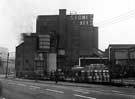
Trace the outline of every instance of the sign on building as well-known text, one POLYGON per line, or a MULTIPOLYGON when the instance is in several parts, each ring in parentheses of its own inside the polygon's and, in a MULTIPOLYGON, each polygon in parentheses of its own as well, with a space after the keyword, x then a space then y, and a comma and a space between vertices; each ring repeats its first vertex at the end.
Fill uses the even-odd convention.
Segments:
POLYGON ((128 52, 126 51, 119 51, 115 52, 115 59, 128 59, 128 52))
POLYGON ((43 50, 45 49, 49 50, 47 49, 50 49, 50 35, 39 35, 39 49, 43 50))

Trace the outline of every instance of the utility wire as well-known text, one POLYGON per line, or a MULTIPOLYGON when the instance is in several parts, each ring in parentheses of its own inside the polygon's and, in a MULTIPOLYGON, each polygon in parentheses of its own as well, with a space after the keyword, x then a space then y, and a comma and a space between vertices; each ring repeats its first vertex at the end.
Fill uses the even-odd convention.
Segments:
POLYGON ((135 16, 135 9, 130 11, 129 11, 125 13, 115 17, 109 20, 102 21, 98 23, 96 23, 98 26, 102 28, 103 27, 107 26, 121 22, 126 20, 130 18, 135 16))

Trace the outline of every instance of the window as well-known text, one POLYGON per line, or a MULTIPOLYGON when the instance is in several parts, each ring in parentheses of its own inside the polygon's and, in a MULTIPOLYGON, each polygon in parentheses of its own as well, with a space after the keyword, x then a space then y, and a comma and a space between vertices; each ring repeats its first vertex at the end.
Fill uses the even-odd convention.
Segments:
POLYGON ((83 25, 85 25, 85 21, 83 21, 83 25))
POLYGON ((86 14, 85 19, 88 19, 88 16, 86 14))
POLYGON ((86 25, 90 24, 88 22, 88 21, 86 21, 86 25))
POLYGON ((94 24, 93 23, 91 19, 90 21, 90 25, 94 24))
POLYGON ((79 20, 81 20, 81 16, 79 14, 78 19, 79 20))
POLYGON ((82 25, 82 21, 80 21, 80 25, 82 25))
POLYGON ((85 19, 85 15, 84 16, 83 14, 82 19, 85 19))

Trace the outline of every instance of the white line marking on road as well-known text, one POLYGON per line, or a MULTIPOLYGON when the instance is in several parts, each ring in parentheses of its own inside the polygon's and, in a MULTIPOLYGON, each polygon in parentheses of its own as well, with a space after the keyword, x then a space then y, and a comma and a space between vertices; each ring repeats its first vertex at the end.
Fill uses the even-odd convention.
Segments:
POLYGON ((83 98, 92 99, 96 99, 96 98, 84 96, 82 95, 74 94, 74 96, 83 98))
POLYGON ((120 93, 120 91, 114 90, 111 91, 113 92, 120 93))
POLYGON ((40 83, 41 84, 37 83, 34 83, 34 85, 38 85, 45 86, 51 86, 49 85, 48 85, 40 83))
POLYGON ((16 84, 14 83, 7 83, 10 84, 16 84))
POLYGON ((36 86, 28 86, 32 89, 40 89, 40 87, 36 86))
POLYGON ((100 91, 95 90, 90 90, 90 92, 101 93, 105 93, 100 91))
POLYGON ((135 98, 135 95, 129 95, 120 93, 116 93, 116 94, 129 97, 135 98))
POLYGON ((56 85, 52 86, 52 87, 61 88, 67 88, 63 86, 54 86, 56 85))
POLYGON ((65 93, 62 91, 54 90, 50 89, 46 89, 45 90, 54 92, 61 93, 65 93))
POLYGON ((89 94, 89 92, 81 90, 75 90, 73 91, 80 92, 85 94, 89 94))
POLYGON ((23 86, 27 86, 24 84, 18 84, 16 85, 23 86))

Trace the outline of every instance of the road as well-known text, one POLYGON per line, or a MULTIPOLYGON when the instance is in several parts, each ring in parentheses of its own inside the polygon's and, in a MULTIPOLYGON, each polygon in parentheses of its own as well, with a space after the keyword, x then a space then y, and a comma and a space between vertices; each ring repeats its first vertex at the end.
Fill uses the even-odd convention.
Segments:
POLYGON ((90 87, 81 87, 71 86, 63 85, 52 83, 53 84, 43 83, 37 83, 29 81, 30 82, 22 81, 21 79, 21 81, 5 79, 1 79, 1 81, 3 85, 3 99, 135 99, 135 88, 127 88, 115 87, 101 86, 97 85, 93 85, 90 87))

